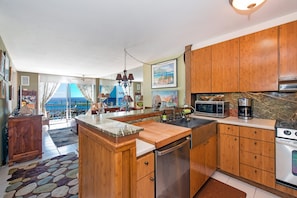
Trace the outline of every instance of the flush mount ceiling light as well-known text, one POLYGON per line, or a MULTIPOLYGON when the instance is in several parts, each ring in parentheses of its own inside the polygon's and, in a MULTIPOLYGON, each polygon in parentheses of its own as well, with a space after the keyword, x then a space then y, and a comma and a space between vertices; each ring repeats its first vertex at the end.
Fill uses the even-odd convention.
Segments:
POLYGON ((251 12, 257 10, 261 4, 262 5, 265 1, 266 3, 266 0, 229 0, 230 3, 232 7, 236 10, 240 12, 240 11, 245 12, 251 12))

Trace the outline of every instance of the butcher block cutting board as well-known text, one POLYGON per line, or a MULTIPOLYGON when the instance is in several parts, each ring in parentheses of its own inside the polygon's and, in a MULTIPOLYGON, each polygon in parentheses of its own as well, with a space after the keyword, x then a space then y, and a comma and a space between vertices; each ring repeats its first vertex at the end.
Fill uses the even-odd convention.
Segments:
POLYGON ((147 121, 139 122, 133 124, 144 128, 144 130, 140 132, 139 131, 139 136, 138 138, 143 140, 149 143, 154 144, 157 149, 167 145, 168 144, 187 136, 191 134, 191 129, 189 128, 172 125, 164 123, 156 122, 156 121, 149 120, 147 121))

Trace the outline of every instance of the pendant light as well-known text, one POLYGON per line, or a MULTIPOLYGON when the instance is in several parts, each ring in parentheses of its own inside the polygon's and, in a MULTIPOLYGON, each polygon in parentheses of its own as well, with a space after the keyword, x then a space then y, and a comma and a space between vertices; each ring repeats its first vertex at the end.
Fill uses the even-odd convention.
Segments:
POLYGON ((132 81, 133 79, 134 81, 134 77, 132 73, 131 73, 127 76, 126 64, 126 60, 127 54, 126 49, 124 49, 125 58, 124 63, 125 63, 124 67, 123 76, 119 73, 120 74, 117 74, 116 80, 118 81, 119 85, 123 85, 126 89, 126 87, 131 85, 132 81))

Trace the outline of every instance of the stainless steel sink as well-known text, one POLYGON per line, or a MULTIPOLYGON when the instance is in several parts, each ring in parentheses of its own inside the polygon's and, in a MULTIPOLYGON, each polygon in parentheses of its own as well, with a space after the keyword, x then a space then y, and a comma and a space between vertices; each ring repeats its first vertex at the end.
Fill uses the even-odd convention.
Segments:
POLYGON ((192 129, 191 138, 191 149, 201 144, 206 141, 212 136, 216 134, 216 122, 215 120, 211 120, 196 118, 192 118, 189 120, 188 120, 185 118, 167 122, 169 124, 190 128, 192 129))
POLYGON ((169 124, 185 127, 193 129, 194 128, 200 127, 200 126, 208 124, 212 122, 216 122, 214 120, 210 120, 197 118, 190 118, 190 120, 187 120, 186 118, 183 118, 175 120, 166 122, 169 124))

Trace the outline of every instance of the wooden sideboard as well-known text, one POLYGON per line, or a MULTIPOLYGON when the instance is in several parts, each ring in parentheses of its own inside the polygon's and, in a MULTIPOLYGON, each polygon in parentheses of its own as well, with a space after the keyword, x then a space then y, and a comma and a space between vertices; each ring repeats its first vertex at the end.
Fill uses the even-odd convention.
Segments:
POLYGON ((37 157, 42 158, 42 115, 33 115, 31 116, 26 116, 10 117, 8 120, 8 148, 9 160, 8 162, 10 166, 15 162, 20 162, 29 160, 33 159, 37 157))

